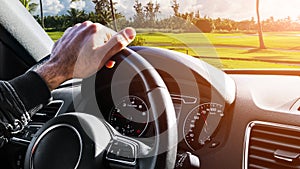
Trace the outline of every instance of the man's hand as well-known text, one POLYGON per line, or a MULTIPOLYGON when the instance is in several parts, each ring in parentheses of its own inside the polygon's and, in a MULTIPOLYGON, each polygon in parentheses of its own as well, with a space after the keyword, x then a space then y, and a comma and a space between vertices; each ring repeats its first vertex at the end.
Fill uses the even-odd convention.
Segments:
POLYGON ((51 55, 50 60, 37 70, 36 71, 46 82, 50 90, 54 89, 59 86, 63 82, 72 78, 84 78, 89 76, 95 73, 104 66, 108 59, 120 51, 128 45, 135 38, 136 32, 131 28, 127 28, 114 35, 112 31, 100 24, 87 21, 86 22, 79 24, 67 29, 61 39, 58 40, 54 45, 51 55))

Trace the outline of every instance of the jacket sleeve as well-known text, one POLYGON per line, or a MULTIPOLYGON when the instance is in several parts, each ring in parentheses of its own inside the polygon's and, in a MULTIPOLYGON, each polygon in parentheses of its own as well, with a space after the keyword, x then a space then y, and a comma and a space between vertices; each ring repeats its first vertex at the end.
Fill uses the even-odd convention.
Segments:
POLYGON ((9 140, 12 134, 20 132, 23 128, 30 121, 31 117, 37 110, 43 104, 47 103, 50 99, 51 95, 50 91, 43 79, 34 71, 30 71, 10 81, 0 81, 0 147, 9 140))

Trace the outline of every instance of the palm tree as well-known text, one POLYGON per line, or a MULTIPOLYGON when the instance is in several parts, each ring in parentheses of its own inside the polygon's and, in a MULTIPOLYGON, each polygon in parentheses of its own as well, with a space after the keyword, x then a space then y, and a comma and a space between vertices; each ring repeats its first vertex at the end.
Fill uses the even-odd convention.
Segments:
POLYGON ((110 0, 110 3, 112 16, 114 28, 115 31, 119 31, 118 30, 116 22, 115 12, 113 11, 115 11, 114 6, 114 4, 112 0, 110 0))
POLYGON ((43 9, 42 0, 39 0, 40 4, 40 9, 41 23, 42 27, 45 28, 44 20, 43 9))
POLYGON ((174 13, 175 16, 179 17, 180 16, 179 9, 180 5, 179 7, 179 3, 177 3, 177 0, 173 0, 173 5, 172 6, 174 13))
POLYGON ((30 13, 34 12, 37 8, 38 4, 30 2, 32 1, 30 0, 19 0, 30 13))
POLYGON ((71 8, 71 9, 67 11, 67 17, 66 15, 68 22, 68 26, 71 26, 77 23, 83 22, 86 18, 86 15, 84 11, 73 8, 71 8))
POLYGON ((258 23, 258 27, 259 41, 260 46, 258 47, 261 49, 266 49, 263 38, 262 28, 260 19, 259 6, 259 0, 256 0, 256 10, 258 23))
POLYGON ((100 23, 106 25, 112 22, 115 29, 117 28, 116 22, 116 18, 120 18, 124 16, 120 14, 122 13, 116 13, 116 9, 114 7, 115 4, 117 4, 117 2, 113 2, 112 0, 92 0, 93 3, 95 3, 95 8, 96 14, 100 17, 99 19, 100 23))
POLYGON ((134 19, 135 23, 138 23, 139 25, 144 23, 145 18, 144 17, 143 8, 142 3, 139 2, 139 0, 135 0, 135 3, 133 7, 135 9, 136 13, 136 16, 135 14, 134 19))

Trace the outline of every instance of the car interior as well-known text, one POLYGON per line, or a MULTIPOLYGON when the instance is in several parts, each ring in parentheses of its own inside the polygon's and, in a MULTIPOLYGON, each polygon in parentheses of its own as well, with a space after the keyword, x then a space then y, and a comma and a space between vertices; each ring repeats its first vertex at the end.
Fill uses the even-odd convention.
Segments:
MULTIPOLYGON (((221 70, 214 67, 202 60, 188 55, 169 50, 142 46, 130 46, 111 58, 116 64, 112 67, 105 66, 94 75, 86 79, 73 79, 64 83, 59 87, 51 92, 52 97, 48 104, 44 105, 32 118, 31 122, 22 131, 11 138, 10 142, 0 149, 0 162, 1 168, 14 169, 55 168, 174 168, 228 169, 273 168, 279 169, 300 168, 300 85, 299 70, 278 70, 274 69, 254 70, 221 70)), ((9 80, 18 76, 41 65, 49 56, 53 42, 28 12, 16 1, 2 1, 0 8, 0 80, 9 80)))

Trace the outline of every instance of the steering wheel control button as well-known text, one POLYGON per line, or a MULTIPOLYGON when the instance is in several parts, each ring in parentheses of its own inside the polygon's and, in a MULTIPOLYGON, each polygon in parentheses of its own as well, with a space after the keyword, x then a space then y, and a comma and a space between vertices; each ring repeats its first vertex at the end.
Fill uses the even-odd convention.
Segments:
POLYGON ((41 127, 41 125, 28 125, 27 127, 26 125, 22 132, 19 133, 12 138, 11 139, 12 142, 17 143, 25 144, 29 144, 32 139, 36 133, 41 127))
POLYGON ((189 152, 186 152, 182 153, 178 153, 177 155, 175 169, 199 169, 200 167, 200 161, 198 157, 194 155, 189 152))
POLYGON ((111 162, 115 162, 132 166, 136 164, 137 146, 137 144, 129 140, 126 140, 118 137, 117 139, 112 140, 111 144, 110 144, 107 152, 106 159, 111 162))

